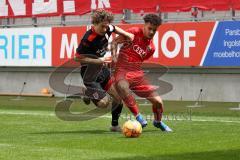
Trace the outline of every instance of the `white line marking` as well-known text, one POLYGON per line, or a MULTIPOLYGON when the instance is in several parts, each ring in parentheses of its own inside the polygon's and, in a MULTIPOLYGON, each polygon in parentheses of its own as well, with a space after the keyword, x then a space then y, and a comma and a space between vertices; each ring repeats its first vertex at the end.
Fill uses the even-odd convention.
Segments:
MULTIPOLYGON (((175 119, 170 119, 166 121, 186 121, 203 122, 213 122, 230 123, 236 123, 240 124, 240 119, 232 120, 225 120, 220 118, 222 117, 212 117, 208 118, 204 117, 192 117, 192 120, 182 119, 181 118, 175 119)), ((55 113, 51 113, 46 111, 44 112, 37 112, 27 111, 11 110, 0 110, 0 115, 18 115, 35 116, 47 116, 56 117, 55 113)), ((111 118, 111 115, 104 115, 99 117, 97 118, 111 118)), ((129 117, 127 116, 121 116, 121 118, 126 119, 129 117)), ((90 116, 93 117, 93 115, 89 115, 90 116)), ((89 116, 87 115, 85 115, 83 116, 89 116)))

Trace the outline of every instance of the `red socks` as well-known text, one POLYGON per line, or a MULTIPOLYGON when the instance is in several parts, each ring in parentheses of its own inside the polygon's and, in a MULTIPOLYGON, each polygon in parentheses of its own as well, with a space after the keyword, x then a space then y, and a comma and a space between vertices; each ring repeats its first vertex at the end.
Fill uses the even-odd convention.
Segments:
MULTIPOLYGON (((134 97, 132 94, 130 94, 122 100, 124 101, 124 102, 129 109, 134 115, 135 116, 136 116, 140 113, 139 112, 138 106, 134 97)), ((163 108, 162 104, 153 104, 152 107, 152 112, 154 113, 154 117, 155 121, 159 121, 160 122, 162 118, 163 108)))
POLYGON ((152 107, 152 112, 154 113, 154 117, 155 121, 156 121, 160 122, 162 118, 163 108, 161 103, 159 106, 153 104, 152 107))
POLYGON ((126 105, 129 109, 134 115, 135 116, 136 116, 140 113, 139 112, 138 106, 134 97, 132 94, 129 94, 128 96, 123 99, 123 101, 124 101, 126 105))

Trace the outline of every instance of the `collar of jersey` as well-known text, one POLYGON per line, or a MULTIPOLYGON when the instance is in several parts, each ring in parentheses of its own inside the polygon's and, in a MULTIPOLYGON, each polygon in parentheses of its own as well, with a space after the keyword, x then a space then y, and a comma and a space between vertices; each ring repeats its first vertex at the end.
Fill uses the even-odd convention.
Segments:
POLYGON ((91 26, 91 29, 93 33, 99 36, 103 36, 99 34, 95 31, 94 26, 91 26))
POLYGON ((151 39, 145 38, 143 33, 143 29, 141 27, 141 32, 140 33, 143 38, 144 42, 148 42, 152 40, 151 39))

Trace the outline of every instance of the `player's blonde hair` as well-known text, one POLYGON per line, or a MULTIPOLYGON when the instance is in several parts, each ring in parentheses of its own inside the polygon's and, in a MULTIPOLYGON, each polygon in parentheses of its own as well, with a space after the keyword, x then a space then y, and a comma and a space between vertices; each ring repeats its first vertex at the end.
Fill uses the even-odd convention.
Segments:
POLYGON ((112 22, 114 18, 112 13, 107 11, 103 9, 97 9, 93 11, 92 14, 91 19, 92 17, 92 24, 98 24, 102 22, 105 22, 106 21, 110 23, 112 22))

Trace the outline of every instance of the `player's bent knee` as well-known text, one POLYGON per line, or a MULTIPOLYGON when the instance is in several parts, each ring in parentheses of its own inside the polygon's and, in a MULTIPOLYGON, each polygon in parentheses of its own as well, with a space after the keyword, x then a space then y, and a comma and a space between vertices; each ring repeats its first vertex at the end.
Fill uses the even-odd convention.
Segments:
POLYGON ((114 101, 119 102, 121 102, 121 97, 119 96, 117 91, 114 85, 113 85, 109 88, 108 93, 108 94, 112 96, 114 100, 114 101))
POLYGON ((121 94, 128 94, 129 90, 129 88, 128 84, 124 83, 126 82, 121 81, 116 84, 116 88, 120 95, 121 94))
POLYGON ((101 100, 101 101, 98 102, 97 105, 99 108, 107 108, 107 107, 109 103, 101 100))
POLYGON ((110 102, 109 98, 107 96, 105 97, 98 102, 97 101, 97 106, 100 108, 107 108, 110 102))
POLYGON ((158 105, 159 104, 163 105, 163 102, 160 96, 156 96, 148 99, 154 104, 158 105))

